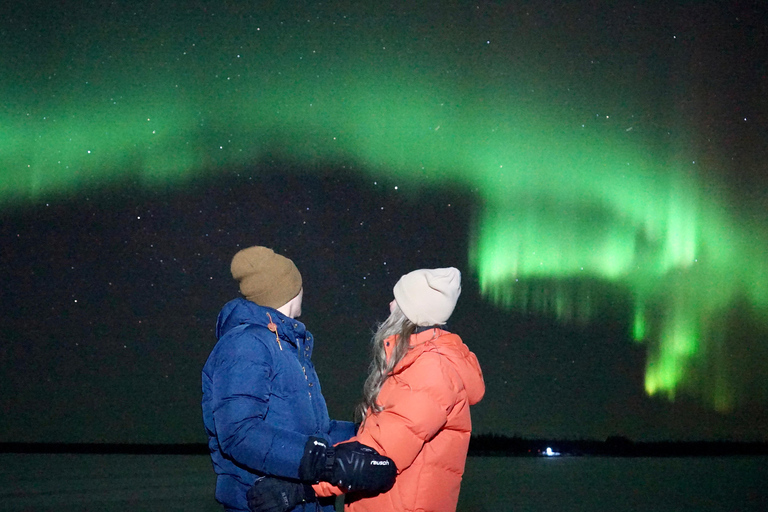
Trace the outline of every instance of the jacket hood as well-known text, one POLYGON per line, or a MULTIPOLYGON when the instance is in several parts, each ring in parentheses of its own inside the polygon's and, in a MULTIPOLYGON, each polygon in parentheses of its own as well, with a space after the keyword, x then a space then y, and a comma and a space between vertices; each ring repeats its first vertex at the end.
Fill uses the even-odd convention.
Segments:
POLYGON ((258 312, 259 306, 249 301, 239 298, 237 298, 225 304, 221 310, 217 318, 215 333, 217 339, 221 339, 224 335, 232 329, 242 324, 253 324, 259 318, 258 312))
MULTIPOLYGON (((393 373, 398 373, 412 364, 421 353, 429 351, 438 352, 449 360, 456 370, 464 385, 470 405, 476 404, 483 398, 485 391, 485 386, 481 368, 475 354, 466 346, 458 335, 437 328, 433 328, 411 336, 411 349, 396 367, 393 373)), ((394 342, 389 345, 394 348, 394 342)))

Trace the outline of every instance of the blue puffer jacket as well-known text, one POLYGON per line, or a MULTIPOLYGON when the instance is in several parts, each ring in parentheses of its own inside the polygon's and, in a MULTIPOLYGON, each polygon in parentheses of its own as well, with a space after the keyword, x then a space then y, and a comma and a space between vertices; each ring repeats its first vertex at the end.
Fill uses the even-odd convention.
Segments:
MULTIPOLYGON (((204 424, 209 438, 209 447, 214 468, 218 476, 215 497, 228 510, 247 510, 246 492, 261 474, 297 479, 300 460, 309 436, 321 437, 334 444, 354 436, 354 423, 331 421, 311 358, 314 340, 303 324, 271 308, 263 307, 244 299, 235 299, 224 306, 218 317, 216 331, 218 340, 203 369, 202 378, 203 398, 202 403, 204 424), (269 330, 270 317, 276 326, 276 333, 269 330)), ((296 511, 334 511, 333 504, 313 504, 296 507, 296 511)))

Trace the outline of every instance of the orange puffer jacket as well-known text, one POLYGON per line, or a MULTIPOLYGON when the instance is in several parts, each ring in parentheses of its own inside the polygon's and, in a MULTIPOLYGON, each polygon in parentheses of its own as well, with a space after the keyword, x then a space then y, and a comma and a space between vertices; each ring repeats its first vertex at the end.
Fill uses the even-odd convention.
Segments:
MULTIPOLYGON (((448 512, 456 510, 471 432, 470 406, 480 401, 485 391, 482 373, 476 357, 458 336, 438 328, 434 328, 412 335, 411 348, 382 386, 377 400, 384 410, 375 415, 369 410, 364 424, 354 439, 393 459, 399 470, 395 486, 389 491, 374 497, 355 500, 353 496, 347 496, 345 510, 353 512, 448 512)), ((327 484, 318 484, 315 488, 319 495, 338 494, 338 489, 327 484)), ((394 338, 384 342, 388 358, 394 346, 394 338)))

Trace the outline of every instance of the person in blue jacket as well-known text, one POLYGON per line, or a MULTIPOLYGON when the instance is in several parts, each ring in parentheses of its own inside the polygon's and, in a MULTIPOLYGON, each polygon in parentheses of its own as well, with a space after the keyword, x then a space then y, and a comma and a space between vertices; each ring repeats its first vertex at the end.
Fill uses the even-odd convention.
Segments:
POLYGON ((209 439, 208 445, 217 479, 215 498, 228 511, 248 511, 246 492, 258 479, 269 476, 295 481, 290 500, 299 504, 294 511, 334 511, 334 504, 317 499, 310 485, 324 480, 347 489, 365 492, 381 492, 393 486, 396 469, 393 462, 370 448, 358 443, 336 444, 355 435, 355 425, 350 422, 330 420, 318 378, 311 360, 315 338, 297 318, 301 313, 303 291, 301 275, 293 262, 265 247, 256 246, 238 251, 231 263, 231 271, 245 297, 229 301, 219 313, 216 328, 217 342, 204 366, 202 374, 202 404, 204 425, 209 439))

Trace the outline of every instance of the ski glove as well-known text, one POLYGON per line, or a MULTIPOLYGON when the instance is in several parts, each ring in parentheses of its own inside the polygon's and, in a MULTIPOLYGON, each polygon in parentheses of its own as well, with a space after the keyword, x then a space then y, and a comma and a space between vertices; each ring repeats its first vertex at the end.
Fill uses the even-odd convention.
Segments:
POLYGON ((324 439, 310 437, 305 447, 305 451, 299 466, 299 477, 302 481, 314 483, 325 481, 337 486, 347 492, 362 492, 379 493, 388 491, 394 485, 397 469, 393 461, 389 458, 381 455, 373 449, 358 442, 342 443, 334 447, 329 445, 324 439))
POLYGON ((284 512, 292 510, 301 503, 316 501, 316 496, 311 486, 307 484, 268 477, 262 477, 256 481, 247 493, 248 506, 251 512, 284 512))
POLYGON ((363 491, 371 493, 382 493, 391 489, 394 485, 397 473, 397 469, 393 461, 389 458, 381 455, 374 449, 355 441, 356 442, 342 443, 335 446, 335 460, 333 478, 331 482, 349 492, 358 492, 363 491))

